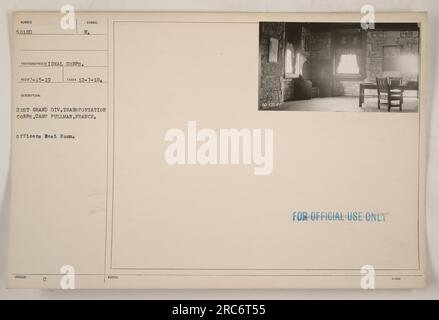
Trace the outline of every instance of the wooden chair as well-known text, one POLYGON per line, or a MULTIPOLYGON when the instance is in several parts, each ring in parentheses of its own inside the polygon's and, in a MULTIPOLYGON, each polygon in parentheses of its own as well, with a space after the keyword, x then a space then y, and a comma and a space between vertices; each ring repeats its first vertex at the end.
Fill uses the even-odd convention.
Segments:
POLYGON ((377 78, 376 79, 378 95, 378 108, 379 110, 382 104, 387 105, 389 113, 392 107, 399 107, 400 111, 402 111, 403 97, 403 92, 399 84, 398 86, 394 85, 396 88, 392 89, 387 78, 377 78))

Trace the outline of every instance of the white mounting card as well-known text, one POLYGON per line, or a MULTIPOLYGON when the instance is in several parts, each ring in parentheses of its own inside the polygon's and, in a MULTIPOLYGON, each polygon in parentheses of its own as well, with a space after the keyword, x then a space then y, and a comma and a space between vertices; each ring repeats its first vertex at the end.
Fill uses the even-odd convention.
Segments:
POLYGON ((427 42, 426 13, 376 13, 374 24, 365 24, 360 13, 251 13, 79 12, 15 12, 11 23, 13 77, 11 189, 8 286, 12 288, 412 288, 425 287, 425 155, 427 42))

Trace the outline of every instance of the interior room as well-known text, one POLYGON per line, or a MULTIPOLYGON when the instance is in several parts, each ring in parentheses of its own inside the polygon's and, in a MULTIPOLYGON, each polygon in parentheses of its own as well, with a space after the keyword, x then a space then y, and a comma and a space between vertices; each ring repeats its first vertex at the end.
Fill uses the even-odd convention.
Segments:
POLYGON ((375 24, 373 29, 363 29, 359 23, 320 23, 260 22, 259 55, 259 110, 372 112, 418 112, 419 28, 416 23, 391 23, 375 24))

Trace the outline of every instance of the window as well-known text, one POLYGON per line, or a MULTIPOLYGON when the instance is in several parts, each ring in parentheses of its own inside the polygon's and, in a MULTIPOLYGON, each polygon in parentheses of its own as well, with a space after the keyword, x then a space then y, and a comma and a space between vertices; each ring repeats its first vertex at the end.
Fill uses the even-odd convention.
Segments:
POLYGON ((334 64, 335 74, 336 78, 359 79, 364 76, 365 64, 365 60, 364 53, 366 48, 365 45, 365 38, 363 32, 357 29, 347 29, 345 30, 340 30, 335 32, 334 39, 334 45, 335 49, 334 54, 334 64))
POLYGON ((296 51, 293 44, 288 42, 286 43, 285 54, 285 77, 288 78, 298 77, 301 72, 301 67, 300 60, 301 62, 301 57, 300 53, 296 51))
POLYGON ((356 54, 342 54, 340 57, 340 61, 337 68, 337 73, 340 74, 359 74, 360 72, 358 60, 358 58, 356 54))
POLYGON ((362 69, 361 65, 362 63, 362 59, 361 50, 357 49, 337 49, 335 53, 335 72, 337 76, 342 77, 360 77, 362 74, 362 69))
POLYGON ((294 62, 295 58, 294 47, 291 43, 287 43, 286 45, 285 56, 285 73, 286 75, 290 75, 294 74, 295 64, 294 62))

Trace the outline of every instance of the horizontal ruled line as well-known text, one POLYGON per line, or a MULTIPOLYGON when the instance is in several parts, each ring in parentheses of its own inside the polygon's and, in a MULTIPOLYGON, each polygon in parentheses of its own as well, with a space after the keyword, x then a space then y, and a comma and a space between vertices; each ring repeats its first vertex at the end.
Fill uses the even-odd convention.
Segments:
POLYGON ((35 65, 26 65, 20 64, 19 67, 38 67, 55 68, 60 68, 64 67, 65 68, 98 68, 106 68, 109 66, 53 66, 35 65))
POLYGON ((54 82, 56 81, 48 82, 32 82, 20 81, 17 83, 26 84, 106 84, 109 82, 54 82))
POLYGON ((44 51, 42 52, 48 51, 46 52, 55 51, 70 51, 75 52, 79 51, 90 52, 108 52, 108 50, 104 49, 16 49, 19 51, 44 51))
POLYGON ((18 33, 15 35, 22 36, 36 36, 34 35, 43 36, 81 36, 106 36, 109 34, 86 34, 82 33, 78 34, 65 34, 47 33, 41 33, 23 34, 18 33))

